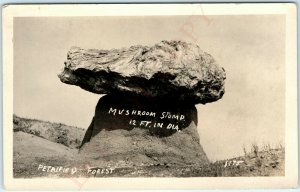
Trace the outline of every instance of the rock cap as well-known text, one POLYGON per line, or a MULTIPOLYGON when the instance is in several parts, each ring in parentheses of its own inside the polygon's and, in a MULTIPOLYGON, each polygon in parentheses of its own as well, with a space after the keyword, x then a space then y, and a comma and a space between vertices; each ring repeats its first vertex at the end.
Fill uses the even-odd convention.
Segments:
POLYGON ((179 101, 194 103, 195 104, 200 103, 204 104, 210 102, 216 101, 222 97, 225 91, 224 86, 224 82, 226 78, 225 70, 219 66, 213 57, 209 54, 201 50, 198 45, 193 44, 180 41, 162 41, 154 46, 144 46, 138 45, 127 48, 107 50, 88 49, 87 50, 76 47, 72 47, 68 53, 64 69, 59 75, 60 80, 64 83, 78 86, 85 90, 98 94, 121 93, 131 93, 137 95, 143 95, 149 97, 175 98, 179 101))

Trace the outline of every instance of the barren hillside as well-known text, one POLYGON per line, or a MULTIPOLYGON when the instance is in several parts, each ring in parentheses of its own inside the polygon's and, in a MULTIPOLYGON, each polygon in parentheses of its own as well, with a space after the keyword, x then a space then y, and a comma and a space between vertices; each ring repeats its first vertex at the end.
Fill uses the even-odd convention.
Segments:
POLYGON ((103 164, 101 158, 93 158, 89 160, 85 158, 79 158, 78 149, 76 149, 81 142, 84 133, 84 129, 69 126, 58 123, 54 123, 37 120, 27 119, 14 116, 14 128, 13 164, 14 176, 20 178, 43 177, 114 177, 163 177, 210 177, 243 176, 284 176, 285 150, 283 147, 274 149, 269 147, 260 150, 256 145, 250 152, 245 152, 244 156, 218 161, 201 167, 192 165, 186 166, 181 166, 168 164, 156 163, 148 165, 137 165, 129 164, 126 160, 126 154, 123 160, 119 159, 117 165, 112 166, 103 164), (87 170, 90 164, 98 165, 92 169, 102 171, 93 174, 87 170), (73 175, 70 170, 76 166, 76 171, 73 175), (104 173, 109 172, 109 174, 101 174, 104 173))

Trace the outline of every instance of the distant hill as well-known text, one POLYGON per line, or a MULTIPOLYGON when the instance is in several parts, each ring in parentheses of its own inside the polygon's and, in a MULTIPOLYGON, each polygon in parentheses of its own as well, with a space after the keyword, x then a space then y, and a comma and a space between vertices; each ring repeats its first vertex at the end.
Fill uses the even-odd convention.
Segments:
POLYGON ((83 137, 85 133, 85 130, 81 128, 70 126, 60 123, 54 123, 46 121, 37 120, 33 119, 23 118, 13 115, 13 131, 16 132, 20 131, 23 132, 27 133, 40 137, 56 143, 59 143, 71 148, 78 148, 80 145, 83 137))

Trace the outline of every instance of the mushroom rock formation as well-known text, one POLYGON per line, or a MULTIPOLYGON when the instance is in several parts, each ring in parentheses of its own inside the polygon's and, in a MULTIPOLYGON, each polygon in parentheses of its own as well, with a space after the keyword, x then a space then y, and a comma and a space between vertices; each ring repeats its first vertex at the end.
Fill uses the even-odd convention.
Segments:
MULTIPOLYGON (((147 166, 152 165, 174 165, 178 166, 199 165, 207 164, 208 160, 200 142, 197 130, 197 111, 194 105, 181 103, 171 100, 166 100, 140 96, 124 94, 109 94, 102 97, 97 104, 94 117, 84 137, 80 151, 81 156, 88 159, 96 158, 103 162, 109 163, 113 165, 125 160, 128 165, 134 164, 147 166)), ((97 160, 93 166, 99 166, 97 160)))
MULTIPOLYGON (((163 41, 151 47, 143 46, 133 46, 127 49, 99 50, 86 50, 78 48, 73 48, 69 51, 64 69, 59 76, 60 80, 64 83, 78 86, 90 92, 107 95, 100 98, 95 110, 95 114, 90 125, 87 130, 81 145, 79 154, 88 161, 89 165, 98 166, 113 165, 117 167, 123 162, 122 166, 143 166, 157 165, 180 166, 199 166, 209 163, 201 144, 197 130, 197 111, 195 104, 212 102, 221 98, 224 93, 225 70, 218 65, 211 55, 203 51, 196 45, 178 41, 163 41)), ((181 176, 176 174, 172 176, 181 176)))
POLYGON ((137 95, 141 95, 155 97, 172 97, 179 101, 183 101, 196 104, 201 103, 203 104, 215 101, 221 98, 224 93, 225 70, 219 66, 211 55, 203 51, 196 45, 179 41, 163 41, 151 47, 145 46, 132 46, 127 49, 97 50, 94 49, 86 50, 74 47, 69 51, 63 72, 59 76, 60 80, 65 83, 78 86, 88 91, 99 94, 120 93, 132 93, 137 95))

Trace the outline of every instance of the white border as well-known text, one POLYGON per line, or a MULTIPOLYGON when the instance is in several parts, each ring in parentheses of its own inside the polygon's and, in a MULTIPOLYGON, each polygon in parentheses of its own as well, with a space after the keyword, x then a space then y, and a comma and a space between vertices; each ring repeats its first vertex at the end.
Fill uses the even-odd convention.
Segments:
POLYGON ((6 189, 20 190, 29 189, 119 189, 229 189, 260 188, 296 188, 298 178, 297 117, 297 53, 296 24, 296 5, 291 3, 261 4, 150 4, 117 4, 112 5, 107 4, 99 5, 94 4, 76 5, 11 5, 3 7, 3 99, 3 115, 4 167, 4 185, 6 189), (39 179, 14 179, 12 174, 13 156, 13 131, 12 133, 13 98, 13 17, 27 17, 88 16, 124 16, 177 15, 261 15, 263 14, 286 14, 286 20, 286 106, 286 129, 285 133, 286 137, 285 141, 286 145, 286 168, 284 177, 225 177, 211 178, 207 177, 193 178, 93 178, 71 179, 51 179, 47 178, 39 179))

